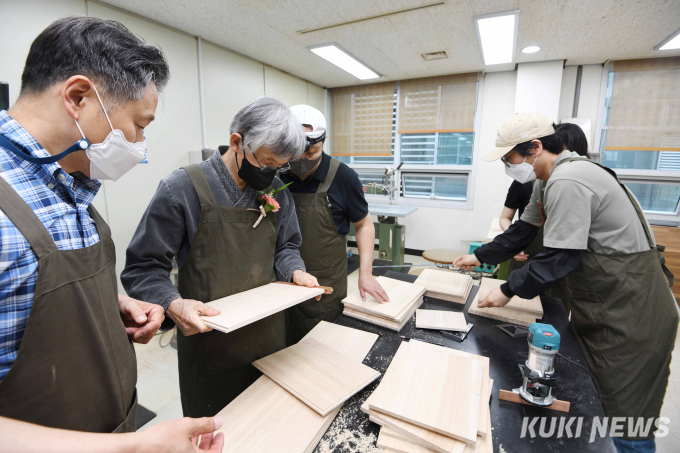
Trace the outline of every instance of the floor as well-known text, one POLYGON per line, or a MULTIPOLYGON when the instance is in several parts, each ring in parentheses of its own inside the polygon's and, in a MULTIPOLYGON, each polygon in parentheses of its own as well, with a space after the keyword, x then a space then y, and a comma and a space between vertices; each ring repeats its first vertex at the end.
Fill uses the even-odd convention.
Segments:
MULTIPOLYGON (((135 345, 138 364, 138 387, 139 403, 158 415, 141 429, 143 430, 163 420, 182 417, 177 366, 177 357, 176 350, 170 347, 172 331, 163 335, 159 334, 147 345, 135 345)), ((671 375, 661 416, 669 418, 668 435, 663 438, 657 438, 657 449, 658 453, 677 452, 680 444, 680 358, 671 362, 671 375)), ((348 276, 348 293, 356 292, 358 286, 358 278, 359 274, 358 270, 348 276)), ((428 262, 420 256, 406 255, 405 261, 414 264, 424 264, 428 262)), ((680 341, 676 340, 676 353, 680 348, 680 341)), ((376 250, 374 257, 378 258, 376 250)), ((355 254, 357 249, 352 249, 355 254)))

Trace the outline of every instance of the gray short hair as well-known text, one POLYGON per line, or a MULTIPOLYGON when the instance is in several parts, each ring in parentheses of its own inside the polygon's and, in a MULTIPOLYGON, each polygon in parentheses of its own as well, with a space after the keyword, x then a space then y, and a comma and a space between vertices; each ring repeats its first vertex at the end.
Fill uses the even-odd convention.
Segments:
POLYGON ((252 153, 260 148, 264 148, 270 151, 279 159, 292 160, 299 160, 305 148, 306 138, 303 128, 286 104, 279 100, 271 97, 259 97, 238 112, 231 123, 230 133, 238 133, 243 137, 244 147, 252 153))
POLYGON ((33 41, 27 58, 22 76, 21 95, 38 95, 53 84, 62 82, 75 75, 82 75, 91 79, 104 96, 103 101, 110 110, 129 101, 140 100, 148 86, 153 82, 160 93, 167 84, 169 77, 169 68, 165 57, 161 49, 146 43, 118 22, 82 16, 71 16, 54 21, 33 41))

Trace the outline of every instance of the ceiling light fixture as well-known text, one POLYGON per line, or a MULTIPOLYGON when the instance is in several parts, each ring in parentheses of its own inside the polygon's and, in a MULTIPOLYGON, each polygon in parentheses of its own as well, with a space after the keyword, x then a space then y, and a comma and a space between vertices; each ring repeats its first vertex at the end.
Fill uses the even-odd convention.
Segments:
POLYGON ((428 61, 440 59, 444 59, 448 58, 446 51, 439 51, 437 52, 433 52, 429 53, 421 54, 421 57, 426 61, 428 61))
POLYGON ((484 64, 488 66, 497 64, 512 63, 514 59, 519 18, 519 10, 515 10, 472 17, 476 26, 479 41, 483 56, 484 64))
POLYGON ((526 54, 529 54, 538 52, 540 49, 540 47, 538 46, 529 46, 522 49, 522 52, 526 54))
POLYGON ((654 47, 654 50, 665 50, 680 49, 680 30, 678 30, 672 34, 658 45, 654 47))
POLYGON ((310 47, 309 50, 333 64, 361 80, 379 78, 380 75, 361 62, 350 54, 342 49, 334 43, 310 47))

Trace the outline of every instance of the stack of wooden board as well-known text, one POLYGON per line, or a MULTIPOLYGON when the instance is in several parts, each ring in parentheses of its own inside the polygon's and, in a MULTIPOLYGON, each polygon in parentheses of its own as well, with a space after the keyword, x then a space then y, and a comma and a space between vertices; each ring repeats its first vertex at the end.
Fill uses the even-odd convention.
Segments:
POLYGON ((203 316, 205 324, 217 330, 228 333, 297 304, 323 294, 325 290, 320 287, 311 288, 303 286, 276 283, 272 283, 210 302, 207 305, 222 312, 218 316, 203 316))
POLYGON ((379 447, 399 451, 424 453, 432 451, 440 453, 470 453, 478 451, 491 451, 491 437, 489 403, 492 382, 489 378, 489 360, 485 357, 413 340, 401 344, 379 386, 360 408, 369 415, 370 420, 382 426, 379 447))
POLYGON ((467 275, 442 269, 425 269, 414 283, 426 287, 425 296, 445 300, 464 305, 471 290, 473 285, 473 281, 471 277, 467 275))
POLYGON ((366 301, 362 300, 359 292, 354 293, 343 300, 345 315, 366 321, 398 332, 408 321, 416 310, 422 303, 424 294, 426 290, 424 286, 380 276, 376 279, 386 292, 390 300, 382 304, 366 293, 366 301))
POLYGON ((532 299, 524 299, 514 296, 504 307, 490 307, 482 308, 478 307, 478 303, 482 300, 494 289, 506 282, 504 280, 500 280, 488 278, 482 278, 479 290, 467 313, 499 320, 528 327, 532 323, 543 317, 543 310, 539 295, 532 299))
MULTIPOLYGON (((337 407, 324 417, 266 376, 262 376, 253 384, 221 411, 217 415, 223 418, 223 425, 219 432, 223 432, 225 437, 223 453, 257 453, 266 452, 289 453, 311 453, 342 407, 337 407)), ((322 321, 300 341, 314 340, 334 349, 356 363, 361 363, 377 339, 378 335, 322 321)))

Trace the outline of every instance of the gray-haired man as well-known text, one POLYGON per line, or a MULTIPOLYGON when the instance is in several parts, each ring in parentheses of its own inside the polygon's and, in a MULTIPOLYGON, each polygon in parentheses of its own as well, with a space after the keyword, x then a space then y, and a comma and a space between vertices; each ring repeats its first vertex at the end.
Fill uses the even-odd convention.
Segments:
POLYGON ((275 177, 276 171, 290 160, 298 160, 304 149, 306 139, 302 127, 284 103, 273 98, 261 97, 239 111, 231 124, 230 145, 221 147, 205 162, 178 170, 162 180, 128 248, 126 267, 120 278, 129 294, 162 305, 179 328, 178 349, 181 395, 184 414, 188 416, 214 415, 256 380, 260 374, 250 363, 285 347, 285 314, 281 312, 227 334, 212 330, 204 324, 199 314, 211 316, 219 313, 203 303, 269 283, 274 278, 309 286, 318 286, 316 278, 307 273, 298 249, 301 244, 301 237, 292 197, 286 188, 274 195, 279 210, 268 215, 254 228, 259 216, 258 192, 281 188, 283 183, 275 177), (179 286, 175 288, 169 278, 173 257, 177 258, 179 269, 179 286))

